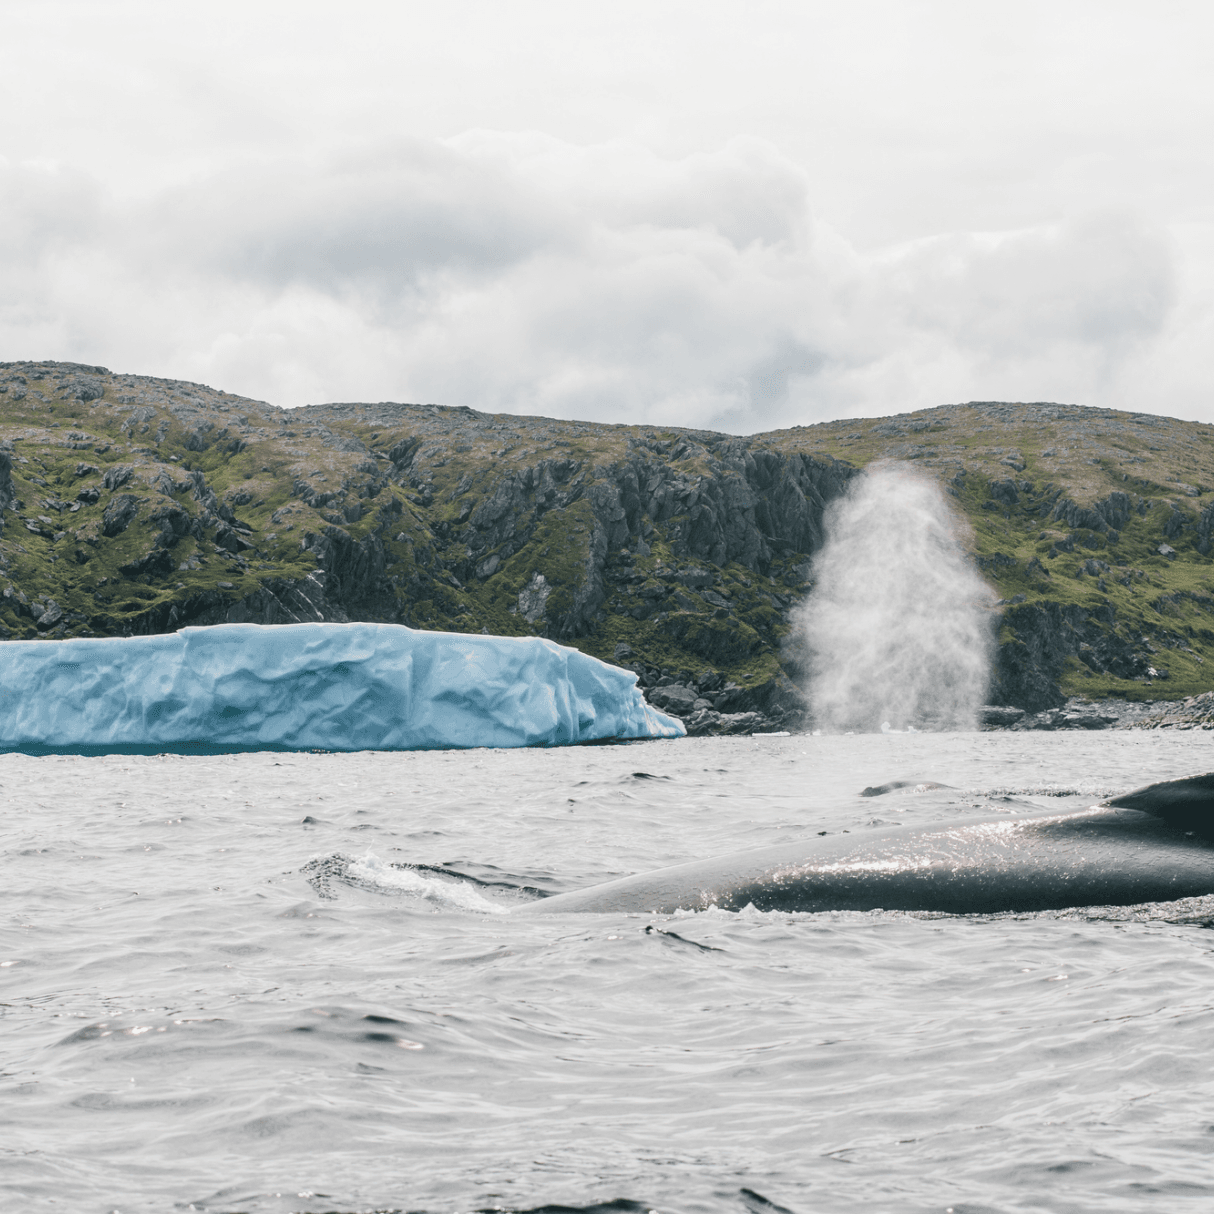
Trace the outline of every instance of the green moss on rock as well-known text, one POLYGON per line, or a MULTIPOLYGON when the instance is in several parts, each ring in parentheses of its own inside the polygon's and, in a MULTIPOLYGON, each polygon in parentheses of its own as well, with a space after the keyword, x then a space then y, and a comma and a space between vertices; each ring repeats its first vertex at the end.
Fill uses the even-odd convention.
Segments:
POLYGON ((995 696, 1030 708, 1070 695, 1176 698, 1210 689, 1214 667, 1214 573, 1210 565, 1214 514, 1214 430, 1197 423, 1103 409, 1034 404, 973 403, 878 419, 848 420, 743 438, 701 431, 530 418, 420 405, 329 405, 287 411, 194 384, 57 363, 9 363, 0 368, 0 627, 8 637, 138 634, 224 620, 365 619, 458 631, 548 635, 610 660, 623 643, 638 666, 672 672, 716 671, 743 688, 775 688, 786 674, 798 675, 792 616, 806 593, 825 506, 871 460, 904 459, 940 481, 969 525, 973 556, 1004 602, 995 696))

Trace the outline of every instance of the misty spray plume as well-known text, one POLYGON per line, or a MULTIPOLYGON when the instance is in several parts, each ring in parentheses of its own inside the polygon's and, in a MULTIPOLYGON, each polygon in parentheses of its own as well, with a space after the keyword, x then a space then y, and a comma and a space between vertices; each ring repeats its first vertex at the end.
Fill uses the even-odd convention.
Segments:
POLYGON ((964 551, 967 526, 951 509, 937 484, 903 465, 882 463, 856 477, 847 493, 827 509, 827 540, 813 563, 814 588, 802 609, 801 626, 808 649, 811 705, 817 727, 831 730, 874 731, 881 728, 973 729, 987 691, 993 652, 994 596, 964 551))

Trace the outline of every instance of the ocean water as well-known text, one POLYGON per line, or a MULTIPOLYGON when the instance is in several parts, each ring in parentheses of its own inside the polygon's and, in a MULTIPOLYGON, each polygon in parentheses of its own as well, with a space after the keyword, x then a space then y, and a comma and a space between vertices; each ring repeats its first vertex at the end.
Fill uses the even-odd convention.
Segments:
POLYGON ((559 750, 83 758, 0 756, 0 1210, 94 1212, 464 1211, 553 1207, 716 1214, 845 1211, 1128 1211, 1214 1208, 1214 899, 1144 907, 973 917, 856 914, 516 915, 530 899, 639 870, 817 833, 973 815, 1079 808, 1116 791, 1214 768, 1207 735, 1106 732, 698 739, 559 750), (894 779, 943 781, 952 788, 860 798, 860 788, 894 779))

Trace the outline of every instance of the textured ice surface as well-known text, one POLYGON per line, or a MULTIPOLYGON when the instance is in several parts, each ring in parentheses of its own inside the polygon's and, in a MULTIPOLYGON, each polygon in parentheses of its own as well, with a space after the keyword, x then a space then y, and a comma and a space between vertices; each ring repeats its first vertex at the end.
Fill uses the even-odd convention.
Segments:
POLYGON ((680 737, 683 724, 647 705, 635 683, 635 674, 547 640, 417 631, 398 625, 322 623, 274 626, 232 623, 143 638, 0 642, 0 749, 32 752, 223 751, 278 749, 339 750, 551 746, 614 738, 680 737))

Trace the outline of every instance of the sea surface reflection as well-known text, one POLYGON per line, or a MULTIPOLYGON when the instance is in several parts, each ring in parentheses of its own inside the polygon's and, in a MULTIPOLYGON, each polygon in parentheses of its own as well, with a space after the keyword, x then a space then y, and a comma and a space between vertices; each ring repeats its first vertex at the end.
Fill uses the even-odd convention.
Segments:
POLYGON ((826 831, 1085 806, 1113 792, 1214 767, 1206 735, 1105 732, 703 739, 562 750, 113 758, 0 756, 4 880, 0 938, 0 1202, 5 1209, 97 1211, 452 1211, 606 1206, 618 1211, 1104 1211, 1205 1208, 1214 1197, 1214 1065, 1205 1061, 1214 1024, 1214 900, 1021 916, 953 917, 886 913, 513 916, 520 902, 640 870, 826 831), (911 783, 877 799, 859 791, 895 779, 911 783))

